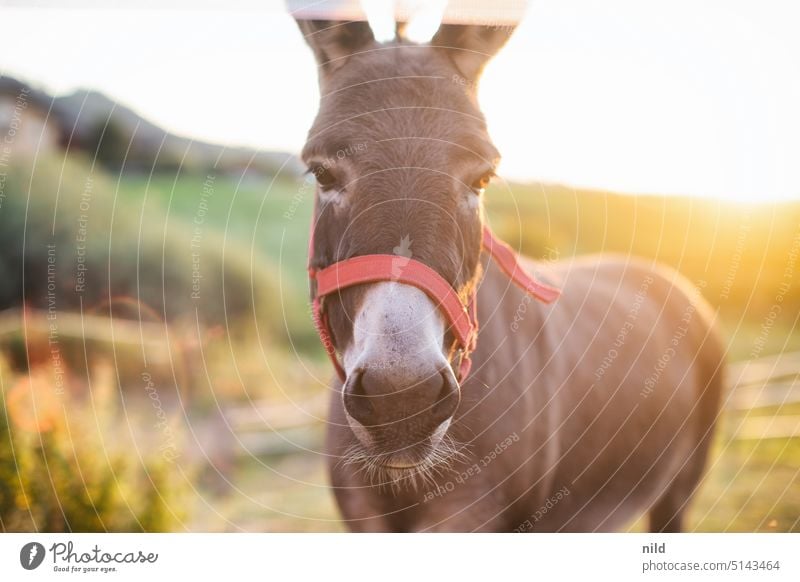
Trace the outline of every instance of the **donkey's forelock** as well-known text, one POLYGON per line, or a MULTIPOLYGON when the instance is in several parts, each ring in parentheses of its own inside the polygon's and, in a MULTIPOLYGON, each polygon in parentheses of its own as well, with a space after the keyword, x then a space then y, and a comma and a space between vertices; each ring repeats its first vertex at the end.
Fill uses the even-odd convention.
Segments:
MULTIPOLYGON (((352 143, 366 140, 376 142, 406 137, 427 138, 432 141, 427 146, 429 150, 443 152, 442 156, 428 161, 441 164, 452 162, 453 158, 473 156, 492 164, 497 161, 498 153, 489 140, 485 122, 475 100, 474 85, 464 79, 446 55, 430 47, 392 44, 382 46, 354 56, 331 76, 323 88, 318 115, 311 129, 302 157, 307 160, 315 156, 333 157, 352 143)), ((376 165, 396 164, 397 160, 385 156, 374 160, 376 165)), ((397 146, 413 151, 426 144, 408 143, 397 146)))

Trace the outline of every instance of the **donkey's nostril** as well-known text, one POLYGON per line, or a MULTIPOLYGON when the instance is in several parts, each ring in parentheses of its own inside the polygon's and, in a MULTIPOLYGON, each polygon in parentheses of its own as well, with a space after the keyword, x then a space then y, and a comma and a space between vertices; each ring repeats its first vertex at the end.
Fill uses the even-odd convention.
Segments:
POLYGON ((432 416, 435 423, 439 424, 451 418, 457 409, 460 399, 460 394, 458 385, 452 373, 448 368, 441 371, 443 382, 436 401, 432 409, 432 416))
POLYGON ((343 399, 345 408, 348 414, 363 425, 367 426, 377 424, 374 404, 370 401, 371 399, 365 390, 364 385, 364 370, 356 370, 349 375, 343 390, 343 399))
POLYGON ((450 368, 435 370, 426 375, 413 373, 399 380, 395 377, 387 376, 383 371, 359 368, 350 373, 343 389, 343 403, 346 411, 352 419, 367 427, 390 426, 396 423, 408 422, 419 428, 428 426, 432 430, 448 419, 454 414, 459 402, 459 388, 450 368))

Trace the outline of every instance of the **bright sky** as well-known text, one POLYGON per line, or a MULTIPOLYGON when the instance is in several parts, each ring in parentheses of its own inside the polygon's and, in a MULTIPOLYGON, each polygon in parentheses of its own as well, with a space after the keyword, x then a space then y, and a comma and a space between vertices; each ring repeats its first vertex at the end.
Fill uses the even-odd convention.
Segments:
MULTIPOLYGON (((504 155, 501 173, 515 179, 551 181, 631 192, 702 194, 742 200, 800 197, 800 4, 794 0, 533 0, 522 24, 502 54, 490 65, 482 84, 481 99, 496 144, 504 155)), ((298 152, 314 114, 318 95, 314 61, 280 0, 236 0, 232 11, 209 9, 191 12, 173 0, 171 9, 127 9, 90 8, 103 3, 84 0, 75 9, 26 8, 21 1, 0 0, 3 48, 0 52, 0 74, 14 75, 59 93, 83 86, 98 89, 167 128, 190 137, 298 152)))

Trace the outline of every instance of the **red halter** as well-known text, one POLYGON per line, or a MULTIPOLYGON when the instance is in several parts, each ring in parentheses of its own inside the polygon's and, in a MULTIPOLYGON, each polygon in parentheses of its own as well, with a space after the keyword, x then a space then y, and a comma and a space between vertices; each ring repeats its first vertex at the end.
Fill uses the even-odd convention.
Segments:
MULTIPOLYGON (((468 376, 471 365, 470 356, 477 344, 478 327, 475 292, 470 297, 467 305, 463 304, 458 295, 448 282, 435 271, 421 262, 398 255, 373 254, 354 257, 317 270, 309 266, 309 278, 316 283, 312 305, 315 326, 325 349, 342 381, 347 377, 337 356, 332 340, 323 300, 326 296, 354 285, 384 281, 392 281, 415 286, 427 294, 444 313, 455 336, 460 356, 458 375, 460 383, 468 376)), ((507 276, 526 293, 545 303, 552 303, 559 295, 559 289, 538 282, 528 275, 518 263, 516 254, 507 244, 496 238, 488 227, 484 227, 482 241, 483 247, 507 276)), ((313 230, 312 226, 312 242, 309 249, 309 261, 313 252, 313 230)))

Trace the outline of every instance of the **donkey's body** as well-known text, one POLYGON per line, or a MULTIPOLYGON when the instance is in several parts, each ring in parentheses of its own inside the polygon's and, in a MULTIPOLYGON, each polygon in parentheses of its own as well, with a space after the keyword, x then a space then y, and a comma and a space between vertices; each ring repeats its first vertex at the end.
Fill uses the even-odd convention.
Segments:
POLYGON ((332 483, 343 515, 352 529, 379 531, 437 530, 458 531, 561 530, 584 531, 614 529, 639 513, 649 510, 652 530, 680 530, 682 513, 701 476, 720 397, 723 350, 711 330, 710 311, 676 274, 624 259, 595 259, 551 264, 539 276, 563 290, 557 302, 544 306, 522 292, 481 252, 483 225, 482 194, 498 159, 478 106, 475 88, 483 66, 508 38, 510 30, 489 26, 442 25, 429 45, 377 44, 365 22, 306 21, 299 23, 319 63, 322 100, 302 156, 319 183, 310 264, 313 272, 362 256, 404 253, 436 273, 466 304, 476 287, 480 330, 471 373, 458 386, 458 347, 436 299, 411 285, 383 280, 341 289, 325 297, 325 325, 340 356, 343 381, 334 383, 328 440, 332 483))
POLYGON ((590 260, 552 265, 546 278, 559 283, 564 294, 550 307, 529 300, 490 262, 478 292, 481 330, 472 374, 462 386, 462 402, 450 431, 458 441, 470 444, 465 457, 434 477, 434 482, 392 493, 387 485, 375 486, 360 472, 338 462, 354 438, 345 421, 340 397, 332 398, 329 438, 332 480, 340 507, 350 528, 360 531, 435 530, 456 531, 589 531, 613 529, 649 509, 652 530, 675 530, 701 475, 720 398, 722 349, 710 326, 709 310, 696 298, 692 300, 673 272, 656 272, 641 263, 619 260, 590 260))

